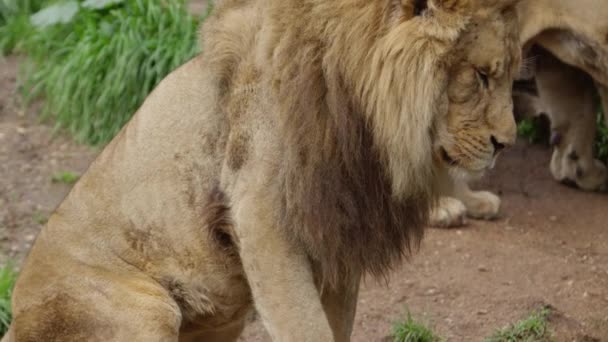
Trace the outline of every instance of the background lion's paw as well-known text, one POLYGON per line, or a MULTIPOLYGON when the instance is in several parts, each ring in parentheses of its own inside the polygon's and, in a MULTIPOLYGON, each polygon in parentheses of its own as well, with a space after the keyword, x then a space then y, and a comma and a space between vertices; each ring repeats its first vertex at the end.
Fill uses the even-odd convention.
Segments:
POLYGON ((499 213, 501 201, 497 195, 487 191, 477 191, 469 194, 464 202, 468 216, 477 219, 491 220, 497 218, 499 213))
POLYGON ((431 210, 430 217, 430 225, 434 227, 443 228, 449 228, 462 226, 466 224, 466 218, 467 210, 464 204, 458 199, 451 197, 441 197, 438 202, 438 205, 431 210))

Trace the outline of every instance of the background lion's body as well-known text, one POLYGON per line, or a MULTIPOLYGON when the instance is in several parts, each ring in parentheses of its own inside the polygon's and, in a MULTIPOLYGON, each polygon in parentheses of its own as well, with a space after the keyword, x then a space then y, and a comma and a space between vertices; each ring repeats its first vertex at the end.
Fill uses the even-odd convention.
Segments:
POLYGON ((608 118, 608 36, 608 25, 605 18, 608 14, 608 2, 596 0, 570 1, 566 0, 550 1, 543 0, 532 2, 523 2, 519 7, 522 30, 522 43, 536 67, 535 82, 538 91, 535 96, 519 92, 515 98, 522 116, 545 114, 550 118, 553 135, 552 143, 554 150, 550 166, 551 173, 556 180, 590 191, 604 190, 608 189, 608 171, 602 162, 594 158, 594 146, 597 124, 596 120, 599 107, 596 99, 599 95, 604 108, 604 118, 608 118))

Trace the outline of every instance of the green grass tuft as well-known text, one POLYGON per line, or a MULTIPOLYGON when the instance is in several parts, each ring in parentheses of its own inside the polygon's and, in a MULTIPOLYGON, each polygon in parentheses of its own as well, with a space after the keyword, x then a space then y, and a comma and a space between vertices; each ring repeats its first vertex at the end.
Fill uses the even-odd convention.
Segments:
POLYGON ((52 182, 57 183, 69 184, 73 184, 77 182, 80 176, 77 174, 72 172, 66 171, 61 171, 63 172, 58 172, 52 175, 51 180, 52 182))
POLYGON ((7 331, 10 324, 12 318, 11 301, 12 291, 17 277, 17 273, 13 265, 9 263, 0 269, 0 336, 3 336, 7 331))
POLYGON ((5 52, 14 50, 29 57, 22 67, 21 79, 23 94, 26 104, 37 98, 44 99, 41 116, 55 120, 57 128, 66 129, 79 141, 97 145, 107 143, 130 118, 153 88, 170 72, 197 54, 198 25, 205 17, 194 16, 189 13, 184 0, 89 0, 82 2, 71 2, 79 8, 74 16, 67 15, 66 10, 69 6, 54 4, 53 0, 28 0, 36 4, 21 5, 23 0, 0 0, 0 3, 12 3, 0 23, 0 49, 5 52))
POLYGON ((49 0, 0 0, 0 55, 11 53, 23 38, 27 36, 31 31, 31 26, 29 23, 29 15, 41 9, 45 2, 49 0))
POLYGON ((546 307, 534 312, 526 319, 498 331, 491 337, 486 339, 485 342, 548 342, 552 341, 548 327, 548 318, 552 311, 547 307, 546 307))
POLYGON ((439 342, 440 340, 432 331, 432 330, 423 324, 415 321, 408 311, 406 322, 402 322, 396 323, 393 329, 393 342, 439 342))
POLYGON ((604 162, 608 162, 608 129, 607 124, 604 120, 603 108, 597 119, 598 131, 596 139, 595 149, 597 154, 597 158, 604 161, 604 162))
POLYGON ((536 120, 532 119, 523 119, 518 125, 517 130, 518 128, 518 135, 527 139, 531 143, 541 143, 542 129, 539 125, 540 125, 536 120))
POLYGON ((25 78, 25 99, 31 99, 43 96, 45 100, 42 114, 44 118, 54 117, 59 127, 67 129, 80 141, 95 145, 109 141, 130 118, 153 88, 170 72, 197 54, 197 28, 199 19, 189 14, 183 1, 128 0, 109 9, 97 10, 81 8, 71 23, 39 29, 22 44, 30 59, 25 78))
POLYGON ((38 224, 41 225, 45 225, 48 221, 48 217, 43 212, 37 211, 33 213, 33 221, 38 224))

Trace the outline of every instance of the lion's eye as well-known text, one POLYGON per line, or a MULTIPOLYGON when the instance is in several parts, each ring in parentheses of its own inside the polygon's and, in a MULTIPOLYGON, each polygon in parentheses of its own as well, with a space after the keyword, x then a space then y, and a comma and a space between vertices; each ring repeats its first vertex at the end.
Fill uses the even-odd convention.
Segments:
POLYGON ((478 70, 476 72, 479 79, 483 84, 485 88, 488 88, 489 86, 489 79, 487 74, 478 70))

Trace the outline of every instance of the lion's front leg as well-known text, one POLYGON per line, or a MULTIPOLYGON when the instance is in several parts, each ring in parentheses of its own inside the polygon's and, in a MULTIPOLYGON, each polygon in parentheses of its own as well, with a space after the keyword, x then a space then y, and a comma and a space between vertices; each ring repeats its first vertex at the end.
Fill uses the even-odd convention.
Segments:
POLYGON ((329 322, 334 334, 334 340, 337 342, 346 342, 350 341, 350 337, 352 332, 356 310, 357 301, 360 282, 360 275, 353 275, 352 277, 346 278, 335 288, 322 287, 322 302, 324 310, 327 315, 329 322))
POLYGON ((432 209, 430 215, 430 222, 431 226, 442 228, 447 228, 463 226, 466 224, 466 216, 478 219, 492 220, 498 216, 501 202, 499 196, 487 191, 474 191, 470 189, 468 184, 465 180, 454 178, 446 172, 440 175, 439 191, 441 196, 436 205, 432 209))
POLYGON ((259 313, 266 328, 274 341, 307 341, 311 342, 324 341, 333 341, 333 334, 322 305, 320 296, 314 281, 309 259, 302 248, 285 237, 285 230, 281 230, 273 220, 272 211, 266 209, 264 200, 257 198, 248 201, 236 208, 237 235, 239 239, 240 255, 246 276, 251 289, 255 307, 259 313))
POLYGON ((435 206, 432 209, 429 217, 431 226, 439 228, 450 228, 464 226, 466 223, 466 217, 467 211, 465 206, 459 199, 449 196, 445 196, 442 194, 435 206))
POLYGON ((488 191, 475 191, 471 190, 467 182, 463 180, 459 179, 454 181, 454 196, 460 200, 464 204, 468 216, 476 219, 491 220, 497 218, 499 214, 501 201, 498 196, 488 191))

